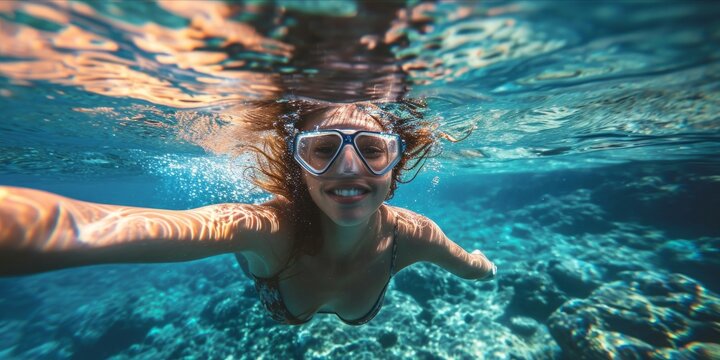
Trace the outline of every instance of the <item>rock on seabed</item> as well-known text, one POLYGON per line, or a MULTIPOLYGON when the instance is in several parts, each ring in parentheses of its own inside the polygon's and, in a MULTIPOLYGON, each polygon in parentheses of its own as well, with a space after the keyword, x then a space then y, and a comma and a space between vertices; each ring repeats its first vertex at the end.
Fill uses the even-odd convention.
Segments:
POLYGON ((708 290, 696 281, 683 275, 652 272, 624 272, 620 274, 622 280, 604 285, 596 290, 586 299, 574 299, 565 303, 550 316, 548 323, 551 333, 561 347, 567 358, 578 359, 710 359, 720 359, 720 300, 716 294, 708 290))

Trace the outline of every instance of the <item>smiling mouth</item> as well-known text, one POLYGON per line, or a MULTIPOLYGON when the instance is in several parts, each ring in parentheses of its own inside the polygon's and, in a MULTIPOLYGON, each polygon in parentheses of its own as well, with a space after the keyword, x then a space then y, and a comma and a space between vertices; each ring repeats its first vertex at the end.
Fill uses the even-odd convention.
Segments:
POLYGON ((371 192, 367 189, 358 187, 350 187, 348 188, 337 188, 326 191, 330 198, 337 202, 345 204, 358 202, 366 197, 371 192))

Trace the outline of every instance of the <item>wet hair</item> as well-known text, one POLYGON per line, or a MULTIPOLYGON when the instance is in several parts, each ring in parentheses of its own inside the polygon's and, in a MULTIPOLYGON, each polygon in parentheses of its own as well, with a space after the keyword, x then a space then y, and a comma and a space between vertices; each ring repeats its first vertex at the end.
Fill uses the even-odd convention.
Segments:
POLYGON ((436 145, 439 137, 434 125, 424 120, 423 112, 426 107, 424 101, 405 100, 389 103, 370 103, 334 104, 295 100, 291 101, 266 103, 255 105, 255 115, 249 118, 245 128, 257 141, 256 145, 245 145, 246 149, 255 154, 256 162, 248 176, 255 185, 270 193, 287 199, 291 205, 286 211, 293 223, 294 242, 285 270, 302 254, 314 255, 320 250, 323 240, 319 232, 321 211, 312 199, 308 190, 302 179, 302 168, 294 161, 290 143, 296 133, 308 119, 314 116, 339 116, 350 119, 370 118, 374 120, 386 131, 398 134, 405 141, 406 149, 397 165, 393 168, 391 184, 386 199, 391 199, 399 183, 411 182, 422 168, 428 158, 435 156, 439 151, 436 145), (407 173, 413 173, 409 179, 404 179, 407 173))

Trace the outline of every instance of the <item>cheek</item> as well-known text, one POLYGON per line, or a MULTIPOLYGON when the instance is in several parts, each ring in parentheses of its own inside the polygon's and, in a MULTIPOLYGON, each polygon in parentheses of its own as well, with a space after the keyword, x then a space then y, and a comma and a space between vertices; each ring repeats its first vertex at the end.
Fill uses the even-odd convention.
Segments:
POLYGON ((322 184, 320 180, 316 177, 305 172, 302 177, 309 194, 312 200, 316 205, 322 209, 324 208, 323 204, 327 201, 324 197, 320 190, 322 184))
POLYGON ((302 175, 303 182, 308 189, 309 192, 311 193, 317 189, 318 189, 318 184, 319 186, 317 179, 313 176, 303 172, 303 177, 302 175))

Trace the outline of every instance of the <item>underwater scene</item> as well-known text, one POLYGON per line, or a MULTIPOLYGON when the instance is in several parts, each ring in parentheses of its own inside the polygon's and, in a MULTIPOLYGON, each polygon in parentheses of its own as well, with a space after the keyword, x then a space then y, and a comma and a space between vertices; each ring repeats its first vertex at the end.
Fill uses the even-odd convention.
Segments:
POLYGON ((260 117, 266 102, 372 103, 397 116, 420 116, 442 139, 422 167, 407 173, 389 204, 414 211, 435 221, 448 237, 467 250, 479 249, 498 266, 493 281, 462 280, 432 264, 415 264, 399 272, 389 283, 382 308, 375 318, 361 326, 346 325, 335 316, 319 314, 301 327, 275 323, 262 306, 255 287, 231 253, 190 262, 97 265, 0 279, 0 359, 720 359, 720 41, 720 4, 709 1, 427 1, 251 0, 241 2, 181 1, 0 1, 0 186, 28 187, 96 203, 180 210, 220 203, 262 203, 271 197, 246 178, 254 159, 241 150, 251 140, 240 124, 260 117), (417 106, 397 106, 399 98, 417 106))

